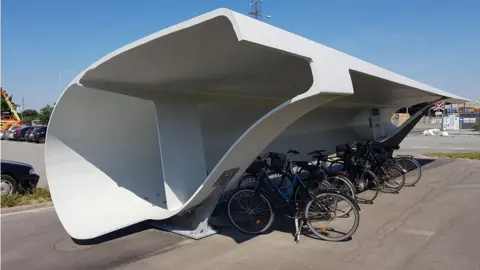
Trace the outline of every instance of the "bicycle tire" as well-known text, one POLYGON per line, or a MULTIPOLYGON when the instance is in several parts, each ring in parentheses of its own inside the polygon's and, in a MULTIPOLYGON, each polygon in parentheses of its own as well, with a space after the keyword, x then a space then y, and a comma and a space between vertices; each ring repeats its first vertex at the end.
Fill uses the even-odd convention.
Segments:
POLYGON ((321 239, 332 242, 337 242, 345 240, 351 237, 355 233, 358 228, 360 220, 359 208, 354 200, 340 193, 332 192, 322 193, 317 195, 306 204, 304 212, 304 216, 307 225, 311 232, 321 239), (353 225, 351 229, 346 234, 341 237, 337 238, 330 238, 318 232, 313 226, 310 219, 308 214, 313 202, 318 201, 320 197, 325 197, 327 196, 332 196, 336 197, 345 201, 349 203, 351 209, 350 214, 354 213, 353 214, 355 220, 353 225))
MULTIPOLYGON (((360 202, 367 203, 373 203, 373 202, 377 197, 380 191, 380 185, 378 177, 370 170, 368 169, 358 169, 355 171, 361 171, 360 177, 362 177, 358 180, 364 182, 362 183, 363 187, 368 187, 370 186, 372 191, 373 191, 373 196, 366 196, 366 198, 361 197, 358 195, 363 193, 366 189, 362 188, 362 190, 356 190, 356 200, 360 202), (366 178, 366 175, 370 176, 370 179, 366 181, 362 179, 366 178), (369 183, 371 181, 374 183, 369 183)), ((356 180, 355 183, 357 182, 356 180)))
POLYGON ((340 193, 345 194, 349 196, 353 199, 356 200, 356 190, 354 184, 347 177, 340 175, 334 175, 336 176, 331 176, 327 177, 324 181, 326 181, 336 188, 340 193), (331 181, 335 179, 337 181, 344 183, 346 187, 341 189, 339 189, 337 184, 333 184, 331 181))
MULTIPOLYGON (((314 180, 304 181, 305 187, 299 184, 295 189, 295 191, 293 195, 293 199, 300 210, 305 206, 309 199, 311 194, 316 194, 320 193, 327 188, 334 188, 331 186, 325 187, 324 181, 314 180)), ((301 212, 296 212, 295 215, 291 215, 285 214, 288 218, 297 219, 301 218, 304 214, 301 212)), ((329 185, 328 183, 325 184, 329 185)))
POLYGON ((416 176, 417 177, 411 178, 415 180, 409 181, 407 176, 405 182, 405 186, 415 186, 419 181, 421 179, 422 173, 421 165, 418 162, 418 161, 413 158, 409 157, 401 156, 400 157, 396 157, 394 158, 396 162, 397 165, 401 166, 405 173, 406 175, 410 172, 414 171, 418 172, 416 176), (411 162, 413 170, 409 170, 410 167, 406 164, 411 162))
POLYGON ((261 234, 267 231, 272 225, 274 221, 275 215, 275 213, 271 203, 270 202, 263 194, 259 193, 252 189, 246 188, 245 189, 241 189, 236 191, 229 199, 227 208, 230 221, 235 228, 240 231, 246 234, 255 235, 261 234), (257 231, 248 231, 247 229, 243 228, 237 224, 232 216, 232 202, 234 198, 240 194, 246 192, 252 194, 250 195, 258 196, 265 202, 269 209, 270 215, 270 217, 268 221, 265 225, 264 227, 257 231))
POLYGON ((405 175, 402 168, 398 165, 394 163, 386 163, 381 166, 377 167, 378 170, 382 169, 386 170, 388 167, 390 171, 391 170, 398 172, 398 175, 402 176, 401 177, 401 179, 397 185, 393 185, 387 180, 388 181, 380 180, 380 179, 377 174, 376 174, 379 179, 381 188, 382 191, 388 193, 398 193, 403 187, 405 183, 405 175))
POLYGON ((237 189, 242 189, 250 187, 253 188, 258 184, 258 179, 257 175, 251 174, 244 174, 239 180, 237 184, 237 189), (253 181, 249 181, 252 180, 253 178, 253 181), (248 182, 247 180, 248 178, 248 182))

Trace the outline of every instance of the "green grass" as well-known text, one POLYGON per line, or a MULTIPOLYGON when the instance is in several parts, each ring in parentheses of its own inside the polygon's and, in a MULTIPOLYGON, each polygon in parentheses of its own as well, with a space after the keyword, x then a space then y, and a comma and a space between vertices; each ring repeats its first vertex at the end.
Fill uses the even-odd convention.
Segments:
POLYGON ((450 158, 467 159, 480 160, 480 152, 471 152, 469 153, 430 153, 424 154, 427 156, 445 158, 450 158))
POLYGON ((16 194, 9 196, 1 196, 1 208, 5 208, 24 205, 29 205, 43 203, 51 201, 51 197, 50 192, 47 188, 37 188, 33 194, 16 194))

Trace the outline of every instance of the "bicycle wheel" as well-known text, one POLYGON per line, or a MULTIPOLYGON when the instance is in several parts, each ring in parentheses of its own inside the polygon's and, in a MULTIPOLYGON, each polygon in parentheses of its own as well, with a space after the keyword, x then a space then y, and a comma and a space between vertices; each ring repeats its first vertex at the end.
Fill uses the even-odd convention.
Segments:
POLYGON ((400 167, 394 163, 387 163, 383 165, 376 168, 375 175, 378 177, 382 191, 388 193, 396 193, 400 191, 403 187, 405 183, 405 175, 400 167))
POLYGON ((343 194, 350 196, 351 198, 355 200, 357 194, 355 188, 353 184, 347 177, 340 175, 335 175, 337 176, 332 176, 328 177, 325 181, 329 183, 333 186, 335 190, 329 190, 332 191, 338 191, 343 194))
MULTIPOLYGON (((328 177, 324 182, 323 180, 324 186, 328 186, 331 188, 327 189, 324 189, 323 192, 339 192, 344 195, 346 195, 350 198, 355 201, 357 199, 356 194, 355 188, 354 186, 348 178, 342 175, 335 175, 337 176, 332 176, 328 177)), ((344 213, 341 217, 348 215, 352 209, 344 208, 344 213)))
POLYGON ((251 188, 255 188, 256 187, 258 183, 258 179, 257 175, 251 174, 244 174, 240 179, 237 184, 237 189, 251 188))
POLYGON ((419 181, 422 175, 421 165, 418 162, 418 161, 411 157, 405 156, 399 156, 394 158, 397 165, 399 165, 404 170, 405 174, 405 186, 415 186, 419 181))
POLYGON ((244 233, 254 235, 263 233, 269 229, 273 223, 275 215, 271 204, 265 196, 251 189, 242 189, 235 192, 230 198, 228 202, 228 215, 231 222, 235 228, 244 233))
POLYGON ((351 237, 356 231, 359 225, 360 219, 359 210, 356 203, 350 198, 342 194, 333 192, 326 193, 322 193, 317 195, 311 200, 307 204, 304 212, 307 225, 311 232, 321 239, 328 241, 332 241, 336 242, 345 240, 351 237), (354 218, 351 226, 347 224, 347 218, 354 218), (351 209, 348 215, 345 215, 344 208, 351 209), (319 224, 317 227, 317 221, 319 224))
POLYGON ((371 171, 367 169, 356 169, 354 176, 353 174, 354 180, 353 182, 356 189, 356 198, 358 202, 363 203, 372 203, 377 197, 380 190, 380 186, 379 181, 376 175, 371 171))
POLYGON ((311 194, 317 194, 325 191, 334 189, 334 187, 328 183, 324 183, 324 181, 320 181, 315 179, 310 179, 308 180, 304 180, 305 187, 299 184, 296 188, 295 191, 294 195, 294 199, 297 203, 305 205, 308 201, 310 198, 309 192, 311 194))

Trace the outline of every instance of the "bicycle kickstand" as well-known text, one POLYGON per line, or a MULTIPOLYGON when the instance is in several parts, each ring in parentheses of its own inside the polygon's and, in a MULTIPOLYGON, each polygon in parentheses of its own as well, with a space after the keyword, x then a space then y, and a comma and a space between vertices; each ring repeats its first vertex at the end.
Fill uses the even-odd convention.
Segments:
POLYGON ((295 239, 294 239, 298 244, 299 240, 300 237, 301 233, 301 232, 303 225, 303 220, 296 219, 294 220, 295 224, 295 228, 296 230, 295 235, 295 239))

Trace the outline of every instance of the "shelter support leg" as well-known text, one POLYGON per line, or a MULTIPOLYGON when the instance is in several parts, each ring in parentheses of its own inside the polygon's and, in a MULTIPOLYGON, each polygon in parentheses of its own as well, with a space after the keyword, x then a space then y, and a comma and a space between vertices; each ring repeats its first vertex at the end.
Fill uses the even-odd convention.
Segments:
POLYGON ((173 217, 168 220, 150 221, 149 224, 154 227, 195 239, 200 239, 211 235, 216 234, 216 230, 210 226, 209 219, 226 187, 227 183, 235 176, 239 169, 240 168, 234 168, 224 172, 217 181, 215 185, 216 188, 212 194, 198 206, 185 212, 173 217))
POLYGON ((442 99, 440 99, 429 104, 419 110, 399 127, 396 132, 381 142, 383 146, 389 148, 398 146, 405 138, 420 120, 422 118, 426 111, 430 109, 432 105, 433 104, 441 100, 442 99))
POLYGON ((178 98, 163 98, 159 101, 155 101, 160 149, 161 156, 163 179, 165 185, 166 203, 169 210, 173 210, 182 207, 198 188, 202 183, 206 177, 206 165, 202 134, 199 113, 197 105, 178 98))

